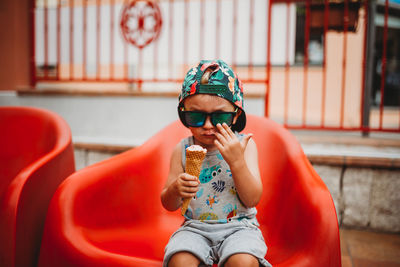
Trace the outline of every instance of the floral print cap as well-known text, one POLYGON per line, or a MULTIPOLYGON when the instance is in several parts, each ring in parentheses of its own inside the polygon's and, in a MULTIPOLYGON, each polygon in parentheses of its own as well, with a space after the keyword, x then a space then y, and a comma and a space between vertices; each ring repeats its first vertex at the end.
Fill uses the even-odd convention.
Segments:
POLYGON ((226 99, 234 104, 243 110, 243 89, 241 81, 233 71, 224 61, 220 60, 210 61, 212 60, 202 60, 197 66, 190 69, 186 75, 182 86, 182 90, 179 96, 179 101, 180 103, 188 96, 201 93, 210 94, 214 94, 226 99), (215 69, 210 76, 208 84, 200 85, 200 80, 204 73, 209 67, 214 67, 215 69))
POLYGON ((179 107, 183 107, 183 100, 192 95, 199 94, 214 94, 229 101, 241 110, 241 113, 236 123, 231 128, 239 132, 245 127, 246 121, 246 117, 243 108, 243 87, 241 82, 230 66, 221 60, 202 60, 197 66, 190 69, 186 74, 179 97, 179 107), (209 78, 208 84, 201 84, 200 81, 205 71, 212 66, 213 70, 209 78))

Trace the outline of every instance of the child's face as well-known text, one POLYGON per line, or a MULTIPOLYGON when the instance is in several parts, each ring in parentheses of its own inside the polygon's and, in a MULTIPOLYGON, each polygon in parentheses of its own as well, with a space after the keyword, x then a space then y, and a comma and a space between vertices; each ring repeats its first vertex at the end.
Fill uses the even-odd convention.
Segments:
MULTIPOLYGON (((220 97, 214 95, 202 94, 197 94, 187 98, 184 103, 185 110, 190 111, 200 111, 209 113, 217 111, 222 111, 231 112, 235 111, 235 107, 227 100, 220 97)), ((195 139, 196 144, 200 145, 210 150, 216 149, 214 142, 216 138, 214 134, 218 132, 218 129, 212 124, 209 115, 206 119, 205 124, 201 127, 189 127, 195 139)), ((239 116, 239 112, 234 116, 233 124, 236 123, 237 117, 239 116)))

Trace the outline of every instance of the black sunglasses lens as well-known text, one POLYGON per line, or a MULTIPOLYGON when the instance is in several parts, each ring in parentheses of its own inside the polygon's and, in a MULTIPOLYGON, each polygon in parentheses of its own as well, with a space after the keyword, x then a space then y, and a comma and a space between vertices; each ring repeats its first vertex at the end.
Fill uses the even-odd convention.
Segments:
POLYGON ((206 117, 206 114, 201 112, 193 112, 189 111, 191 112, 186 112, 184 113, 186 122, 190 127, 200 127, 204 125, 206 117))

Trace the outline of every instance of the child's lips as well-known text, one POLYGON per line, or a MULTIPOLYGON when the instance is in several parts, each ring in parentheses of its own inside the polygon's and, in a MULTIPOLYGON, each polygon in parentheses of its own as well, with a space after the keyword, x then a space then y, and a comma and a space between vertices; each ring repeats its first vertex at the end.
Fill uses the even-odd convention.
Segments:
POLYGON ((208 138, 214 138, 215 137, 215 133, 205 133, 202 135, 208 138))

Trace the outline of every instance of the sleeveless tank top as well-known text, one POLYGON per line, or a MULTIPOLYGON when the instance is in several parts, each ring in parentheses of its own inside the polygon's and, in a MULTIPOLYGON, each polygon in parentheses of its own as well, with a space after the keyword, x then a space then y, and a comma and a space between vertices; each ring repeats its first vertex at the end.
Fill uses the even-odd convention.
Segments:
MULTIPOLYGON (((256 208, 248 208, 242 204, 238 195, 236 189, 229 166, 222 156, 218 149, 207 153, 202 165, 201 171, 199 176, 200 184, 196 196, 191 201, 188 209, 184 217, 188 220, 197 220, 209 223, 227 223, 234 220, 241 220, 245 218, 255 225, 259 225, 256 219, 257 212, 256 208)), ((193 136, 181 140, 182 154, 182 163, 183 169, 185 169, 186 157, 186 148, 194 144, 193 136)), ((244 135, 236 133, 237 136, 241 141, 244 135)))

